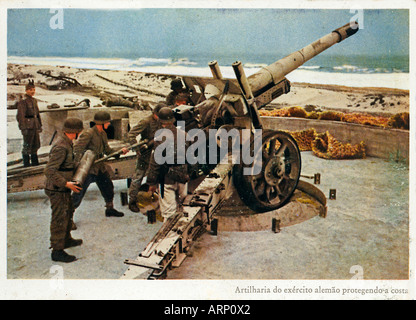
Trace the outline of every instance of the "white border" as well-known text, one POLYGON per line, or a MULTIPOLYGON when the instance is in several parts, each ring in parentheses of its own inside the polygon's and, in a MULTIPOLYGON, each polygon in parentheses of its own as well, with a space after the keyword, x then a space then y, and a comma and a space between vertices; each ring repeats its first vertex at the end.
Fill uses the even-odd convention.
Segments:
MULTIPOLYGON (((6 184, 5 174, 6 170, 6 135, 0 135, 0 157, 1 161, 0 174, 1 195, 0 210, 0 299, 148 299, 152 300, 193 299, 199 300, 216 299, 226 300, 235 299, 271 300, 276 299, 370 299, 415 299, 415 245, 412 236, 409 243, 410 249, 409 265, 410 271, 410 280, 360 280, 356 281, 346 280, 254 280, 166 280, 162 281, 128 280, 65 280, 58 289, 54 289, 49 280, 7 280, 7 242, 6 221, 7 217, 6 184), (410 290, 407 295, 362 294, 358 293, 344 295, 336 294, 281 294, 277 293, 263 294, 247 294, 235 293, 236 287, 244 288, 251 285, 260 288, 278 288, 289 290, 295 286, 299 289, 306 288, 318 289, 319 286, 326 288, 337 288, 341 290, 370 288, 389 289, 393 288, 410 290)), ((416 211, 414 198, 416 194, 415 181, 413 170, 415 143, 415 99, 416 71, 414 65, 416 14, 414 1, 325 1, 275 1, 271 0, 209 1, 190 1, 184 0, 168 1, 164 0, 154 1, 103 1, 91 0, 87 2, 78 0, 66 1, 0 1, 0 56, 3 62, 0 66, 0 101, 4 108, 7 98, 6 90, 7 42, 7 8, 14 8, 121 8, 166 8, 170 7, 185 8, 258 8, 307 9, 409 9, 410 29, 410 107, 411 120, 410 143, 409 212, 410 235, 414 235, 415 229, 414 215, 416 211)), ((5 125, 7 116, 6 112, 0 112, 0 122, 5 125)))

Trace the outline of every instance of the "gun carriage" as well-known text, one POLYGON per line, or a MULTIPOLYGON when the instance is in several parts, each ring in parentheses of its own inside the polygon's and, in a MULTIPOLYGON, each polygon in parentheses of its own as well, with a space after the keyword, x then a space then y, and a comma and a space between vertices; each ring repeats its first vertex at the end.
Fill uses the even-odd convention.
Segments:
POLYGON ((240 197, 246 205, 259 214, 280 208, 287 203, 298 186, 301 173, 301 156, 296 141, 286 132, 263 129, 258 110, 281 95, 290 92, 290 83, 286 75, 296 69, 307 61, 335 44, 358 32, 358 24, 351 22, 337 29, 300 50, 295 52, 247 77, 240 61, 236 61, 232 66, 237 79, 224 79, 216 61, 209 62, 213 78, 183 77, 183 81, 190 92, 195 106, 184 105, 174 108, 176 120, 184 122, 186 131, 196 128, 204 129, 209 140, 209 130, 228 131, 235 129, 240 132, 245 128, 251 132, 250 137, 240 142, 240 146, 249 143, 254 162, 249 164, 228 162, 199 167, 207 176, 185 200, 183 204, 184 210, 183 214, 169 219, 136 259, 128 259, 124 262, 130 266, 122 278, 139 278, 156 279, 164 276, 168 268, 179 266, 186 257, 186 253, 197 236, 207 228, 215 235, 217 224, 215 213, 230 195, 231 185, 235 186, 240 197), (261 130, 261 135, 254 134, 261 130), (256 142, 259 147, 255 148, 256 142))

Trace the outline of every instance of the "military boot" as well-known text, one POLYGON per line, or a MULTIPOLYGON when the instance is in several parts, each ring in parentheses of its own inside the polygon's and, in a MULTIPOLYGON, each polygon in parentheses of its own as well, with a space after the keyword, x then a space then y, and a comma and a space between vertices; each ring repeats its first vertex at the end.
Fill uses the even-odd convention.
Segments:
POLYGON ((31 154, 31 162, 32 166, 38 166, 39 164, 38 158, 37 154, 31 154))
POLYGON ((52 250, 51 257, 53 261, 69 263, 75 261, 76 259, 76 257, 68 254, 63 250, 52 250))
POLYGON ((111 216, 118 217, 123 217, 124 215, 124 213, 120 212, 115 209, 114 210, 113 203, 111 202, 106 204, 106 209, 105 213, 106 217, 113 217, 111 216))
POLYGON ((30 165, 30 156, 28 155, 23 155, 23 166, 25 167, 29 167, 30 165))
POLYGON ((135 199, 131 198, 130 200, 129 198, 129 204, 128 202, 129 209, 133 212, 140 212, 140 210, 138 206, 137 205, 137 199, 135 199))

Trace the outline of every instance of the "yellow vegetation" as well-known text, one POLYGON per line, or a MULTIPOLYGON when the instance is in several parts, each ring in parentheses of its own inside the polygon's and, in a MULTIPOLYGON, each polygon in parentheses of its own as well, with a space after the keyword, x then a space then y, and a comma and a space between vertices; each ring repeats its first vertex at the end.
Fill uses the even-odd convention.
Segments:
POLYGON ((388 126, 393 127, 391 128, 396 128, 409 130, 409 113, 407 112, 402 112, 404 113, 399 113, 391 117, 388 121, 388 126))
POLYGON ((281 117, 292 117, 324 120, 339 121, 358 124, 376 126, 386 128, 395 128, 409 130, 409 112, 399 113, 391 117, 376 116, 360 113, 347 113, 331 111, 318 112, 316 111, 306 112, 302 107, 296 106, 278 109, 268 110, 260 110, 260 116, 281 117))
POLYGON ((356 145, 352 145, 349 143, 344 144, 335 139, 327 130, 324 134, 318 134, 315 139, 312 143, 312 150, 315 155, 322 158, 329 159, 354 159, 365 158, 365 145, 363 141, 356 145))
POLYGON ((311 129, 307 129, 302 131, 299 131, 289 132, 291 135, 296 141, 301 152, 302 151, 312 151, 312 143, 315 139, 317 135, 316 129, 312 128, 311 129))
POLYGON ((324 133, 317 133, 315 129, 311 128, 306 130, 300 131, 289 132, 296 141, 301 152, 302 151, 311 151, 318 157, 326 159, 352 159, 365 158, 365 144, 362 140, 358 145, 352 145, 349 143, 344 144, 335 139, 328 131, 324 133))

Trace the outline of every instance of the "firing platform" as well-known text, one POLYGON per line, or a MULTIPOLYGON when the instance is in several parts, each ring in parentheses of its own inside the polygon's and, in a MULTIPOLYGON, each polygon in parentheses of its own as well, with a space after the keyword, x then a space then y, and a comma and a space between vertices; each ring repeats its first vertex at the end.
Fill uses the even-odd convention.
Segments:
MULTIPOLYGON (((203 234, 196 242, 180 268, 169 270, 167 279, 349 279, 353 276, 350 272, 351 266, 362 266, 364 279, 407 279, 409 259, 409 169, 407 165, 377 158, 369 158, 361 160, 324 160, 316 157, 309 152, 302 152, 302 175, 311 176, 316 173, 321 173, 320 191, 329 198, 329 189, 336 189, 336 200, 327 199, 328 214, 326 218, 316 216, 301 223, 285 227, 277 234, 268 228, 258 231, 223 231, 219 225, 218 235, 203 234)), ((119 279, 128 267, 122 261, 137 256, 161 227, 161 223, 147 224, 147 218, 141 214, 133 213, 120 204, 120 192, 127 189, 125 180, 115 181, 116 194, 115 206, 126 214, 123 218, 106 218, 104 214, 104 202, 96 185, 91 185, 81 206, 74 215, 78 228, 72 235, 85 241, 81 247, 67 249, 68 253, 76 255, 79 261, 69 264, 62 264, 65 279, 119 279)), ((50 207, 47 196, 41 191, 7 194, 7 279, 51 279, 50 268, 57 263, 50 260, 49 239, 50 207)))

